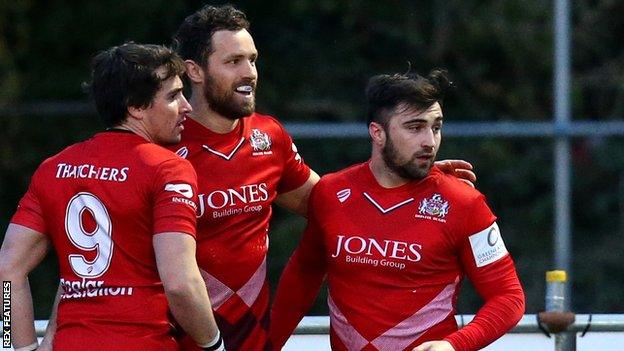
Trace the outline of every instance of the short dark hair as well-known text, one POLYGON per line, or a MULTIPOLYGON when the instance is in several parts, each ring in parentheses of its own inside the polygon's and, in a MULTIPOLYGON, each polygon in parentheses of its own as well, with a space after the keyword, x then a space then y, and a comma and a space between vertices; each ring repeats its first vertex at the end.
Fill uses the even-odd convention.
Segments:
POLYGON ((230 5, 216 6, 207 5, 187 17, 180 26, 173 39, 173 46, 180 56, 185 60, 190 59, 201 65, 205 65, 209 56, 213 51, 212 42, 212 35, 216 32, 221 30, 236 31, 244 29, 248 30, 250 25, 246 17, 245 13, 230 5))
POLYGON ((390 115, 397 112, 396 108, 403 104, 407 108, 412 108, 420 110, 426 109, 436 102, 442 103, 444 96, 452 85, 445 70, 436 69, 431 71, 427 77, 424 77, 414 73, 387 75, 379 75, 375 76, 370 79, 366 88, 366 94, 368 107, 367 112, 367 126, 372 122, 380 123, 386 128, 390 115))
POLYGON ((117 126, 125 120, 128 107, 144 108, 150 106, 163 81, 175 76, 182 76, 185 71, 184 61, 171 49, 159 45, 139 44, 130 42, 122 45, 113 47, 96 55, 92 61, 91 72, 91 83, 85 84, 86 89, 94 100, 97 110, 106 127, 117 126), (156 71, 161 67, 165 67, 165 77, 159 76, 156 71))

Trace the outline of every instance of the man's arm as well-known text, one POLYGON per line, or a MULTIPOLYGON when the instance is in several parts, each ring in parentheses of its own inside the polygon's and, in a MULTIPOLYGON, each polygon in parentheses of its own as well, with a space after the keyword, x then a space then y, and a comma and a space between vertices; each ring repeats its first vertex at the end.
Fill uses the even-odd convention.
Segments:
POLYGON ((291 191, 278 195, 275 201, 277 205, 300 215, 307 217, 308 198, 313 187, 320 179, 319 175, 312 170, 310 170, 310 175, 306 182, 299 187, 291 191))
POLYGON ((309 309, 317 295, 327 271, 324 245, 322 241, 322 233, 315 214, 315 207, 311 207, 307 226, 298 247, 283 272, 279 282, 271 312, 271 322, 270 331, 273 350, 280 350, 286 342, 296 327, 298 323, 309 309))
POLYGON ((154 235, 153 242, 159 274, 162 281, 169 306, 174 316, 183 329, 193 338, 198 345, 205 347, 211 344, 218 337, 219 333, 213 314, 206 287, 199 271, 195 257, 196 243, 192 236, 181 233, 168 232, 154 235))
POLYGON ((60 283, 56 295, 51 314, 48 320, 48 324, 46 328, 45 334, 41 344, 37 350, 38 351, 52 351, 54 336, 57 326, 56 322, 58 307, 61 297, 62 292, 62 288, 60 283))
POLYGON ((280 350, 284 345, 293 332, 299 322, 310 308, 319 292, 321 286, 325 275, 324 265, 317 261, 312 263, 308 262, 303 256, 306 256, 298 249, 289 261, 280 278, 273 305, 271 312, 271 339, 274 350, 280 350))
POLYGON ((441 160, 434 162, 436 166, 445 173, 450 174, 458 178, 469 185, 473 187, 477 179, 476 175, 473 171, 473 166, 469 162, 462 160, 441 160))
POLYGON ((517 324, 525 310, 525 296, 511 257, 507 256, 492 265, 486 274, 467 274, 479 294, 485 301, 483 305, 478 311, 473 320, 463 328, 445 338, 447 341, 451 342, 457 351, 479 349, 486 346, 500 337, 517 324))
POLYGON ((48 238, 41 233, 17 224, 10 224, 7 229, 0 253, 0 281, 11 281, 11 302, 12 322, 11 326, 12 338, 14 349, 38 344, 34 324, 34 315, 32 298, 28 280, 28 274, 42 261, 46 254, 49 246, 48 238))
POLYGON ((484 347, 502 336, 519 321, 525 310, 525 296, 515 269, 514 263, 505 246, 497 224, 493 222, 488 226, 480 230, 480 226, 474 223, 479 222, 476 218, 488 218, 494 220, 494 216, 483 200, 477 199, 469 212, 474 216, 467 216, 464 225, 468 226, 467 231, 473 233, 461 238, 458 250, 459 258, 464 271, 478 293, 484 299, 484 303, 471 322, 459 330, 446 336, 444 340, 450 342, 456 351, 476 350, 484 347), (489 243, 494 238, 494 244, 489 243))
POLYGON ((525 310, 525 298, 511 258, 507 256, 488 269, 488 273, 475 275, 468 273, 469 277, 479 294, 485 301, 483 305, 478 311, 473 320, 464 327, 441 340, 426 342, 413 349, 413 351, 458 351, 479 350, 497 339, 518 323, 525 310))

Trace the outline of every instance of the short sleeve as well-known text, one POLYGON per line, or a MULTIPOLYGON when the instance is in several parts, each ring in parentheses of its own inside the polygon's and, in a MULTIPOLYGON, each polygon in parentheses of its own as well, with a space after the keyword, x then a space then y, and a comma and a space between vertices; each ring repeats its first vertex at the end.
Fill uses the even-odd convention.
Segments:
POLYGON ((296 146, 290 135, 286 132, 284 128, 280 125, 283 143, 281 153, 284 158, 284 169, 277 188, 277 193, 283 193, 288 192, 297 188, 304 184, 309 178, 311 171, 300 155, 296 146))
POLYGON ((189 162, 181 158, 174 158, 166 161, 160 164, 154 182, 153 192, 154 196, 153 219, 154 226, 153 231, 154 234, 166 232, 180 232, 195 236, 196 232, 197 190, 197 175, 189 162))
POLYGON ((27 191, 19 202, 17 209, 11 220, 11 223, 24 226, 41 233, 46 233, 46 226, 39 198, 37 194, 37 172, 32 178, 31 182, 27 191))

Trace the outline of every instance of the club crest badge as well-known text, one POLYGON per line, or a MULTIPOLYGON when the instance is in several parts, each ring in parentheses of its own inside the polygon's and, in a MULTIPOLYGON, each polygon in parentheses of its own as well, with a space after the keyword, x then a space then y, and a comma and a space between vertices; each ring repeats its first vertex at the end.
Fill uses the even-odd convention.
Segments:
POLYGON ((441 195, 436 193, 429 199, 425 198, 420 202, 419 207, 419 211, 416 217, 420 218, 431 219, 440 221, 445 222, 446 220, 444 219, 450 210, 450 206, 448 202, 443 199, 441 195))
POLYGON ((266 132, 264 133, 258 129, 252 129, 252 134, 250 137, 250 143, 252 147, 255 152, 269 151, 271 147, 271 139, 266 132))

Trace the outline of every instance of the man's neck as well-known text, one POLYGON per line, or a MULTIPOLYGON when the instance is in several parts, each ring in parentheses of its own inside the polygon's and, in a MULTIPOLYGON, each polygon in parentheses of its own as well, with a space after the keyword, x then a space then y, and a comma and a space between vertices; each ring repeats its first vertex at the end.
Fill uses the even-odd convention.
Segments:
POLYGON ((385 188, 395 188, 405 184, 411 180, 402 177, 398 175, 387 166, 382 157, 379 153, 373 153, 369 166, 372 173, 375 178, 380 185, 385 188))
POLYGON ((137 135, 142 137, 148 141, 153 143, 154 141, 150 134, 147 130, 143 124, 129 117, 127 117, 123 122, 111 128, 115 130, 126 130, 132 132, 137 135))
POLYGON ((193 94, 190 100, 190 103, 194 110, 190 113, 190 117, 208 129, 219 134, 225 134, 234 130, 239 123, 239 119, 230 119, 223 116, 211 109, 209 105, 203 97, 197 97, 197 94, 193 94))

